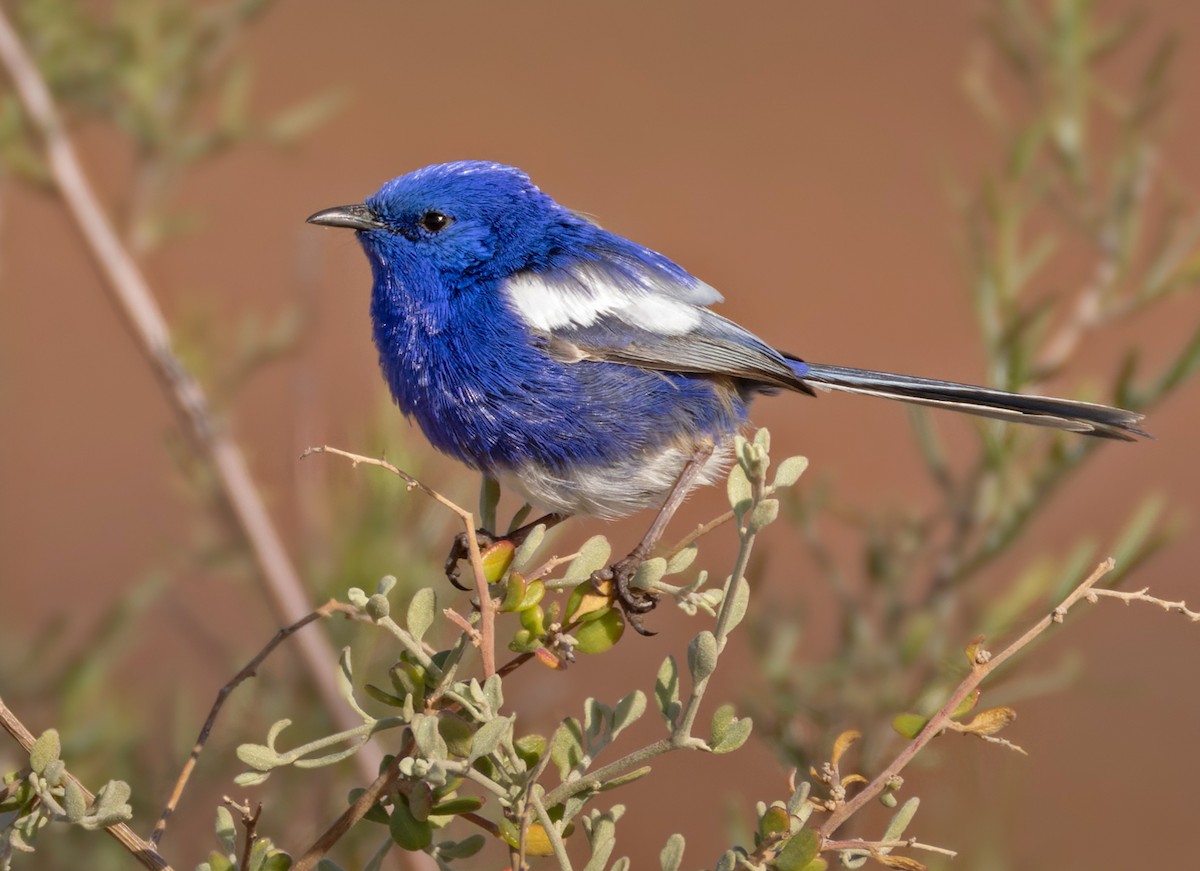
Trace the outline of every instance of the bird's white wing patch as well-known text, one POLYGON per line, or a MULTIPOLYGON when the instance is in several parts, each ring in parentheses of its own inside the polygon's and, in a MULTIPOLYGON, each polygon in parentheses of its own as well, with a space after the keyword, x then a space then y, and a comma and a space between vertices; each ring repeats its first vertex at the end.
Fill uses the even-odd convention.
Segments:
POLYGON ((630 326, 665 336, 685 335, 700 325, 702 314, 696 306, 721 300, 717 292, 700 282, 687 286, 649 273, 609 269, 597 263, 579 263, 567 269, 546 273, 523 272, 513 276, 504 286, 515 310, 531 328, 544 332, 593 326, 603 318, 616 318, 630 326))

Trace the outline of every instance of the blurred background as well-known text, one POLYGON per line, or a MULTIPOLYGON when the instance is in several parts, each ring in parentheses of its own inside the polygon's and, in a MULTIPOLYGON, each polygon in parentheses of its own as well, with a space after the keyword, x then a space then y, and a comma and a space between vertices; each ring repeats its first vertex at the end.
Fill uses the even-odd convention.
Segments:
MULTIPOLYGON (((1027 3, 1040 22, 1092 5, 1097 27, 1141 22, 1095 69, 1121 95, 1152 89, 1151 120, 1089 129, 1086 178, 1005 201, 1001 180, 1018 159, 1004 133, 1039 115, 994 39, 1017 2, 685 4, 338 4, 296 0, 267 6, 238 27, 180 119, 186 129, 226 132, 177 140, 119 100, 107 101, 78 80, 66 112, 88 173, 145 269, 185 360, 196 372, 247 458, 316 603, 389 574, 439 588, 441 556, 455 528, 449 517, 381 473, 300 452, 319 443, 390 459, 467 506, 476 498, 477 478, 433 453, 418 431, 389 406, 368 331, 369 268, 352 236, 304 225, 313 210, 361 200, 387 179, 432 162, 474 157, 518 164, 556 199, 669 256, 727 295, 721 313, 805 359, 980 382, 1013 379, 1045 392, 1108 399, 1134 346, 1143 383, 1176 363, 1200 323, 1200 306, 1185 282, 1085 333, 1064 365, 1030 373, 988 346, 980 248, 1055 241, 1021 297, 1052 337, 1097 272, 1098 247, 1073 230, 1070 201, 1119 178, 1124 146, 1151 139, 1154 188, 1145 201, 1146 243, 1124 261, 1130 273, 1153 266, 1153 235, 1178 231, 1181 271, 1193 277, 1199 155, 1200 8, 1191 0, 1027 3), (1163 40, 1175 40, 1163 85, 1152 79, 1163 40), (1030 208, 1015 240, 992 233, 1030 208)), ((0 693, 35 732, 56 725, 79 776, 133 780, 138 831, 148 829, 216 691, 278 627, 239 537, 216 500, 211 477, 110 300, 63 204, 21 162, 9 121, 7 170, 0 189, 0 693)), ((987 700, 1014 704, 1021 716, 1005 734, 1031 755, 945 736, 904 776, 923 806, 908 834, 961 852, 955 868, 1147 867, 1179 860, 1195 822, 1198 627, 1147 606, 1100 602, 1051 634, 987 700)), ((871 542, 911 541, 904 517, 937 511, 944 498, 903 407, 856 397, 763 399, 753 418, 772 432, 775 455, 809 457, 792 525, 774 525, 760 542, 754 574, 757 645, 745 631, 711 698, 784 714, 764 715, 748 747, 731 757, 662 760, 653 776, 626 789, 617 850, 649 868, 670 831, 688 835, 688 866, 713 862, 751 818, 754 801, 784 797, 786 769, 827 751, 830 729, 875 730, 869 765, 887 761, 886 723, 904 708, 878 704, 871 723, 844 705, 824 722, 809 675, 827 672, 856 615, 829 582, 831 562, 856 596, 882 583, 895 602, 920 603, 929 579, 906 590, 871 575, 871 542)), ((929 682, 977 631, 1031 623, 1073 559, 1089 564, 1124 543, 1138 568, 1122 585, 1196 603, 1197 385, 1183 382, 1149 412, 1150 442, 1105 445, 1042 499, 1030 525, 928 616, 941 640, 929 682)), ((163 850, 181 868, 206 856, 213 808, 239 768, 231 749, 306 704, 307 676, 286 646, 228 707, 163 850)), ((664 655, 682 651, 697 622, 664 606, 650 618, 658 637, 626 637, 615 650, 560 673, 532 666, 513 677, 508 698, 531 725, 549 729, 590 694, 611 701, 634 686, 648 688, 664 655)), ((266 785, 263 830, 297 851, 337 813, 356 774, 350 766, 266 785), (269 796, 289 783, 287 806, 269 796)), ((965 475, 1000 430, 933 416, 950 472, 965 475)), ((128 52, 151 51, 158 32, 148 3, 88 3, 89 21, 126 21, 128 52)), ((75 834, 38 856, 35 867, 67 867, 85 850, 98 867, 129 867, 110 842, 75 834)), ((9 4, 51 58, 76 4, 9 4)), ((559 532, 558 550, 603 531, 622 547, 637 541, 645 516, 614 527, 583 520, 559 532)), ((680 532, 724 509, 722 492, 694 496, 678 523, 680 532)), ((735 537, 716 532, 699 564, 726 573, 735 537)), ((861 666, 843 685, 899 680, 899 665, 861 666)), ((1019 436, 1027 466, 1048 457, 1049 435, 1019 436)), ((118 84, 124 100, 156 85, 153 71, 118 84)), ((215 6, 169 3, 179 21, 215 6)), ((0 743, 0 768, 17 768, 15 747, 0 743)), ((340 644, 351 642, 345 626, 319 626, 340 644)))

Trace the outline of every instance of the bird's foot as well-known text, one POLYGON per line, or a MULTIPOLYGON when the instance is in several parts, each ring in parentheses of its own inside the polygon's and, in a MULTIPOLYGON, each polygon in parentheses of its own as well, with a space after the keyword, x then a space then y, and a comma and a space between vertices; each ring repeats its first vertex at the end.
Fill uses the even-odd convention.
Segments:
MULTIPOLYGON (((448 581, 456 588, 468 592, 471 588, 460 583, 459 562, 468 559, 470 554, 468 535, 464 532, 456 535, 449 553, 445 562, 444 570, 448 581)), ((504 536, 497 536, 488 530, 481 528, 476 530, 475 535, 476 541, 481 552, 499 541, 505 540, 504 536)))
POLYGON ((644 560, 639 554, 632 554, 603 569, 594 572, 592 576, 593 585, 598 589, 611 581, 614 600, 619 606, 626 619, 636 632, 644 636, 654 636, 656 632, 646 629, 642 622, 642 616, 653 610, 657 606, 658 595, 649 591, 632 587, 631 583, 635 576, 638 568, 644 560))

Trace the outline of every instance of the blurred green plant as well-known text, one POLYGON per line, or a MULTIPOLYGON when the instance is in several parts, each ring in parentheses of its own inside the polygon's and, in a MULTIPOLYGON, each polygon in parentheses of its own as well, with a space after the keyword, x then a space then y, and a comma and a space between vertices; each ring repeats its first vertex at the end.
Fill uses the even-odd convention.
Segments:
MULTIPOLYGON (((1065 378, 1090 339, 1111 343, 1107 330, 1145 312, 1162 308, 1200 285, 1200 212, 1172 189, 1158 146, 1176 40, 1167 36, 1152 48, 1133 84, 1112 83, 1101 67, 1131 53, 1144 20, 1137 15, 1112 23, 1090 0, 999 0, 986 6, 983 20, 989 50, 978 55, 965 77, 965 92, 997 141, 998 163, 972 191, 953 190, 964 229, 964 260, 991 384, 1034 394, 1045 380, 1065 378), (1048 290, 1062 282, 1078 283, 1070 294, 1048 290)), ((866 729, 860 749, 869 768, 879 763, 895 739, 886 725, 896 709, 929 713, 962 677, 960 662, 950 654, 956 638, 1005 634, 1032 609, 1049 607, 1083 579, 1097 558, 1096 542, 1084 538, 1057 555, 1034 555, 1005 587, 981 583, 998 558, 1008 553, 1097 449, 1097 442, 1023 428, 980 423, 972 456, 952 461, 942 446, 935 417, 917 408, 911 415, 917 447, 939 498, 930 508, 847 506, 824 484, 792 493, 784 507, 801 532, 816 569, 836 598, 838 636, 827 656, 801 650, 805 612, 788 607, 764 609, 752 634, 770 690, 754 707, 755 717, 781 757, 804 770, 849 723, 866 729), (828 546, 830 525, 853 530, 858 542, 848 559, 828 546)), ((1176 346, 1155 345, 1154 370, 1146 374, 1141 347, 1132 344, 1108 385, 1081 388, 1081 397, 1146 411, 1175 392, 1200 368, 1199 326, 1176 346)), ((1135 508, 1111 550, 1119 566, 1104 582, 1113 587, 1159 550, 1180 528, 1160 498, 1152 495, 1135 508)), ((1078 670, 1066 663, 1007 687, 1008 701, 1058 689, 1078 670)))

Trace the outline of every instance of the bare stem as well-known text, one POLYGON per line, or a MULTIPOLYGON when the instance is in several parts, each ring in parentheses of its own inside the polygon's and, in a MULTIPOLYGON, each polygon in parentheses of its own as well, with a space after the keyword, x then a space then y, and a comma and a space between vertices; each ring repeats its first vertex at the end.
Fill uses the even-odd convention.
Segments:
POLYGON ((405 481, 410 489, 418 489, 459 517, 462 522, 468 543, 469 557, 474 577, 480 612, 479 640, 478 644, 483 662, 484 678, 496 674, 495 655, 495 617, 496 609, 483 570, 473 514, 386 460, 360 455, 329 446, 309 447, 303 454, 302 458, 318 453, 326 453, 349 459, 354 466, 364 464, 382 468, 405 481))
MULTIPOLYGON (((214 419, 202 388, 174 352, 168 325, 142 272, 116 233, 87 177, 48 88, 4 11, 0 8, 0 63, 7 71, 28 117, 43 139, 51 177, 103 278, 108 292, 175 409, 214 468, 222 494, 257 563, 265 590, 279 622, 293 624, 311 610, 308 596, 269 515, 240 448, 214 419)), ((342 728, 354 725, 357 717, 342 703, 330 665, 338 659, 325 636, 310 632, 299 639, 301 659, 331 718, 342 728)), ((374 777, 380 757, 377 751, 369 751, 357 757, 363 777, 374 777)))
POLYGON ((400 762, 411 753, 414 745, 410 733, 406 732, 404 745, 383 771, 358 798, 304 853, 291 867, 291 871, 312 871, 320 860, 355 824, 361 820, 375 803, 394 789, 400 778, 400 762))
POLYGON ((257 670, 269 655, 285 640, 300 629, 317 619, 326 618, 335 613, 357 614, 356 609, 332 599, 289 626, 283 628, 232 678, 220 689, 188 758, 184 764, 149 840, 155 847, 159 844, 215 724, 218 715, 228 697, 236 687, 246 680, 256 675, 257 670))
POLYGON ((929 720, 917 736, 867 785, 851 799, 835 809, 819 828, 824 844, 829 836, 866 804, 886 789, 893 780, 931 740, 945 730, 954 713, 968 696, 988 675, 1056 623, 1060 623, 1068 610, 1089 593, 1094 585, 1115 567, 1112 558, 1104 561, 1051 612, 1035 624, 1014 642, 997 654, 989 657, 981 648, 977 653, 968 674, 952 693, 947 701, 929 720))

